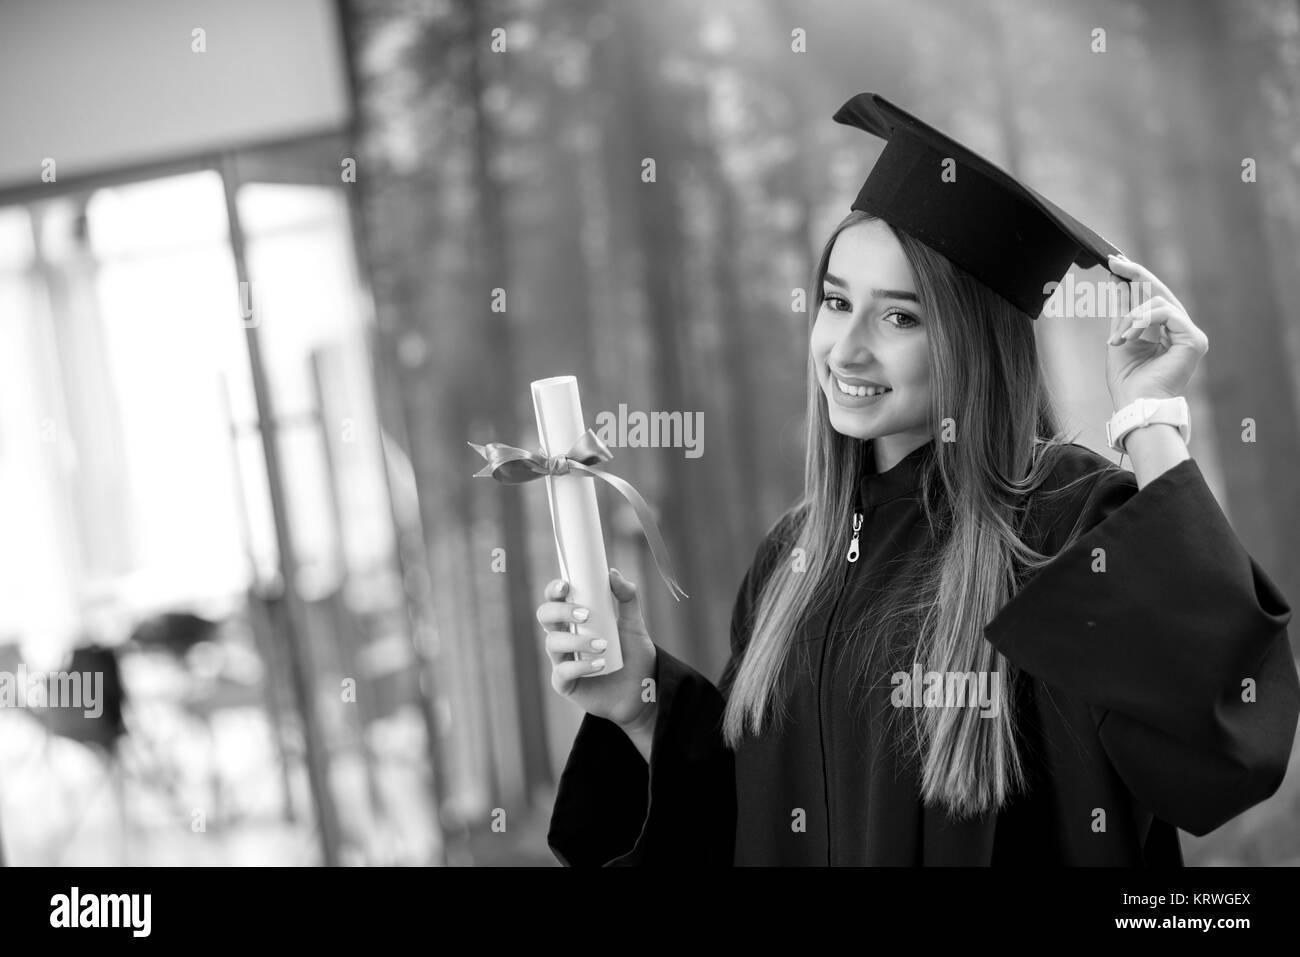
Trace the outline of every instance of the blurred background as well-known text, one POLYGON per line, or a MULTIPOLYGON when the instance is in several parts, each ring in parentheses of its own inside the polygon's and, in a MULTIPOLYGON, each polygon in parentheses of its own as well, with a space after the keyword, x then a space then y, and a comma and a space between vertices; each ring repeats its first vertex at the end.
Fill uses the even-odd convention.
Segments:
MULTIPOLYGON (((484 463, 466 441, 538 447, 529 381, 576 374, 588 424, 617 411, 699 414, 699 449, 615 445, 610 471, 633 482, 655 508, 688 601, 671 600, 622 498, 599 493, 610 561, 640 583, 654 639, 714 679, 722 670, 735 591, 765 530, 798 493, 802 479, 806 316, 800 301, 822 242, 849 206, 882 144, 829 118, 851 94, 873 89, 965 142, 1076 214, 1171 285, 1213 344, 1192 385, 1192 452, 1248 549, 1294 602, 1300 599, 1300 388, 1300 2, 858 0, 663 2, 407 0, 14 0, 0 8, 0 675, 55 668, 104 675, 104 711, 0 706, 0 854, 7 864, 555 864, 544 840, 555 785, 581 714, 552 693, 535 607, 558 566, 543 483, 511 487, 471 477, 484 463)), ((1035 325, 1062 414, 1083 443, 1105 453, 1104 331, 1098 323, 1045 317, 1035 325)), ((1279 794, 1205 838, 1182 840, 1189 864, 1300 864, 1300 771, 1295 760, 1279 794)))

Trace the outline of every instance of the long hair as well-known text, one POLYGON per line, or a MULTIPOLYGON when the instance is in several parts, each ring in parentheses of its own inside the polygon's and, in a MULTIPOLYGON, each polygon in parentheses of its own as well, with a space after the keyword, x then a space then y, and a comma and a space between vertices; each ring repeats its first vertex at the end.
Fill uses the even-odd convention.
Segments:
MULTIPOLYGON (((836 640, 842 649, 857 648, 855 689, 861 704, 880 660, 910 672, 912 663, 945 674, 999 675, 989 682, 998 699, 987 717, 976 707, 930 707, 889 710, 911 714, 893 737, 917 762, 923 801, 945 806, 954 817, 978 814, 1001 807, 1027 784, 1017 738, 1014 670, 983 637, 983 628, 1014 593, 1022 575, 1050 561, 1023 541, 1029 497, 1049 474, 1067 437, 1061 432, 1046 387, 1030 319, 948 260, 900 230, 893 230, 911 267, 927 325, 932 385, 931 426, 935 439, 919 460, 925 543, 899 571, 898 586, 880 598, 853 634, 836 640)), ((728 688, 723 731, 728 746, 736 748, 746 732, 758 735, 773 716, 780 723, 787 716, 780 678, 802 620, 830 600, 842 574, 849 522, 872 443, 838 433, 832 426, 811 350, 808 363, 808 433, 803 496, 777 524, 788 523, 787 544, 801 549, 773 567, 753 604, 751 637, 728 688)), ((874 218, 855 210, 835 228, 821 252, 810 292, 809 331, 821 307, 823 280, 835 240, 845 228, 874 218)), ((1052 493, 1063 493, 1088 476, 1052 493)))

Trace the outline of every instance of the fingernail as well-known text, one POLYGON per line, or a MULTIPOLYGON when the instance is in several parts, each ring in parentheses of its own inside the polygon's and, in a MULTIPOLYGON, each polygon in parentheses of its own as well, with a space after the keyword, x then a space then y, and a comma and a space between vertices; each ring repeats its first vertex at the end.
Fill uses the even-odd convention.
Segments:
POLYGON ((585 608, 577 608, 573 613, 573 617, 580 622, 585 622, 589 617, 590 612, 585 608))
POLYGON ((605 666, 606 660, 604 657, 593 660, 591 663, 593 669, 596 670, 602 669, 605 666))
POLYGON ((607 640, 603 639, 595 639, 590 643, 592 650, 597 652, 605 650, 608 644, 607 640))

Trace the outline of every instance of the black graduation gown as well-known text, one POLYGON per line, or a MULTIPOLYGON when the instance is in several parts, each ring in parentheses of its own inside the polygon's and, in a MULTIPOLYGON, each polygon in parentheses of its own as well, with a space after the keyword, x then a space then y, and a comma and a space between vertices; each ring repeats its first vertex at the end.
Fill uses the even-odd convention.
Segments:
MULTIPOLYGON (((924 525, 917 486, 924 445, 883 474, 864 474, 859 491, 861 556, 845 568, 834 606, 808 617, 787 663, 788 717, 778 733, 746 736, 734 754, 721 740, 723 700, 748 638, 748 615, 764 577, 793 545, 781 521, 760 545, 733 607, 730 660, 718 687, 660 647, 657 654, 658 713, 649 765, 622 730, 606 719, 585 715, 558 786, 548 836, 551 851, 566 865, 712 864, 729 865, 1182 865, 1176 827, 1202 836, 1275 792, 1285 773, 1300 711, 1300 687, 1286 632, 1291 608, 1235 536, 1193 459, 1179 463, 1139 490, 1132 472, 1112 467, 1049 506, 1031 507, 1027 536, 1052 562, 1031 575, 983 632, 1022 674, 1016 695, 1029 788, 1000 812, 958 820, 920 801, 916 761, 886 740, 887 726, 849 707, 850 668, 837 665, 849 627, 906 562, 918 560, 924 525), (1078 518, 1086 532, 1063 552, 1060 547, 1078 518), (1255 681, 1256 701, 1242 702, 1243 680, 1255 681), (1105 549, 1106 572, 1093 572, 1097 548, 1105 549)), ((1094 452, 1072 443, 1055 466, 1047 484, 1053 488, 1110 463, 1094 452)), ((889 697, 887 681, 870 692, 889 697)))

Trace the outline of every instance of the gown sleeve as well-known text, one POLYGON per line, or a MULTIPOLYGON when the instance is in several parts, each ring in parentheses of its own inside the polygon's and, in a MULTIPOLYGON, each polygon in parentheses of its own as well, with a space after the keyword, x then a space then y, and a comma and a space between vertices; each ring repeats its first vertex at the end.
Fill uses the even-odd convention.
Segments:
MULTIPOLYGON (((665 864, 733 865, 736 812, 734 760, 721 735, 725 693, 690 666, 656 645, 656 688, 658 708, 649 764, 617 723, 589 714, 584 715, 559 783, 548 832, 548 847, 565 866, 631 866, 665 864)), ((736 597, 731 618, 730 657, 720 683, 727 690, 749 637, 749 619, 761 580, 777 555, 781 521, 760 545, 736 597)))
POLYGON ((1081 537, 1034 574, 984 629, 985 637, 1017 667, 1090 703, 1101 747, 1135 799, 1157 817, 1201 837, 1274 793, 1284 777, 1300 712, 1300 686, 1286 630, 1292 612, 1286 600, 1237 539, 1195 461, 1188 458, 1139 489, 1131 472, 1112 469, 1097 481, 1083 508, 1081 537))

